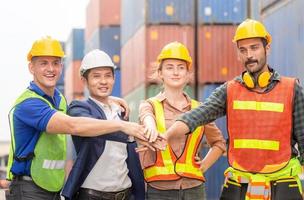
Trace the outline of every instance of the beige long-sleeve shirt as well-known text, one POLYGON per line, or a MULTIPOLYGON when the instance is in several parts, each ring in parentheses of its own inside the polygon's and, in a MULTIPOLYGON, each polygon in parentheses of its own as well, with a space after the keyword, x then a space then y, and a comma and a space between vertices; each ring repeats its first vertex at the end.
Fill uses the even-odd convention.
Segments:
MULTIPOLYGON (((191 109, 191 101, 190 97, 185 94, 185 96, 188 102, 187 105, 180 110, 169 102, 162 92, 155 96, 158 100, 162 102, 164 110, 165 120, 165 124, 167 129, 174 123, 177 117, 191 109)), ((157 189, 163 190, 182 189, 193 188, 203 183, 198 180, 186 178, 182 178, 175 181, 157 181, 149 183, 149 185, 157 189)), ((212 147, 216 146, 225 152, 226 148, 225 141, 222 135, 220 130, 216 127, 214 123, 209 123, 211 124, 205 125, 204 134, 206 138, 207 143, 212 147)), ((181 136, 174 136, 170 142, 171 147, 177 157, 181 155, 186 141, 187 135, 183 135, 181 136)), ((145 101, 140 104, 139 111, 139 119, 142 124, 144 119, 148 115, 155 119, 155 116, 153 106, 147 101, 145 101)), ((156 152, 150 150, 139 153, 142 168, 144 168, 153 165, 156 159, 156 152)), ((201 148, 197 151, 200 152, 201 148)))

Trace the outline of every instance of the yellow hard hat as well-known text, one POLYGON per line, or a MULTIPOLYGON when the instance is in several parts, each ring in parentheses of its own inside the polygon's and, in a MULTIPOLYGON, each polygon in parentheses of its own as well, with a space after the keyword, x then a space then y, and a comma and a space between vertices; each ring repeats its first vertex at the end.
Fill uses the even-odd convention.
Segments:
POLYGON ((192 60, 188 50, 186 46, 185 46, 181 43, 174 41, 176 42, 172 42, 163 47, 163 48, 157 58, 157 61, 160 63, 162 60, 167 59, 178 59, 183 60, 187 62, 188 67, 189 71, 191 68, 192 60))
POLYGON ((33 44, 32 47, 27 56, 27 60, 30 61, 31 61, 32 57, 39 56, 49 56, 64 57, 64 52, 62 49, 62 47, 59 41, 55 39, 53 39, 49 36, 45 37, 47 38, 41 38, 40 40, 36 40, 33 44))
POLYGON ((247 19, 241 23, 237 28, 233 39, 233 42, 236 42, 243 39, 252 38, 262 38, 266 39, 268 45, 269 44, 270 44, 272 39, 270 34, 267 31, 265 27, 261 22, 255 20, 249 19, 247 19))

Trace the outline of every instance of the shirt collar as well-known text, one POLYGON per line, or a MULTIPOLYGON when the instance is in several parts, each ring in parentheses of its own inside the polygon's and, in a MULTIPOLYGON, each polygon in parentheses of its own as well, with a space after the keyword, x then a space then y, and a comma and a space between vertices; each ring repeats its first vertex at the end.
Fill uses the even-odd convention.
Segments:
MULTIPOLYGON (((167 100, 167 98, 163 92, 161 92, 154 97, 161 102, 165 100, 166 98, 167 100)), ((188 102, 191 102, 191 99, 187 93, 183 92, 183 93, 186 98, 188 102)))
POLYGON ((110 106, 111 110, 111 112, 119 113, 120 115, 121 111, 120 105, 119 107, 117 104, 113 103, 110 102, 109 105, 105 104, 90 96, 88 97, 93 101, 100 107, 103 109, 105 109, 105 108, 110 106))
POLYGON ((45 98, 54 105, 56 106, 54 107, 58 107, 59 103, 61 99, 59 91, 55 88, 54 95, 53 97, 52 97, 48 95, 40 88, 39 87, 34 81, 31 81, 29 87, 28 85, 28 89, 33 91, 39 95, 45 98))

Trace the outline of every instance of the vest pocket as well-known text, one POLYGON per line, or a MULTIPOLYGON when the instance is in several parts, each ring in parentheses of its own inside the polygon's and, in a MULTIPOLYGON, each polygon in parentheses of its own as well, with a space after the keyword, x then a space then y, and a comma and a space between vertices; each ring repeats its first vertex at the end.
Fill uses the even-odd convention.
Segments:
POLYGON ((228 179, 223 186, 222 194, 221 195, 220 200, 240 200, 242 196, 242 188, 241 184, 238 183, 232 180, 228 179))
POLYGON ((296 180, 292 179, 286 179, 282 180, 279 180, 274 182, 272 186, 272 194, 274 199, 279 200, 301 200, 303 199, 301 193, 300 193, 298 184, 296 180))

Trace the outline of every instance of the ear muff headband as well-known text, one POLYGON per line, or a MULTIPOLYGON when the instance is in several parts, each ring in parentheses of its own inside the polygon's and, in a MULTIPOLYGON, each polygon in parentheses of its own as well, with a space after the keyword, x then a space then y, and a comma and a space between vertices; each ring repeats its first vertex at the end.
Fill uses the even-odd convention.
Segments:
POLYGON ((271 77, 271 73, 267 71, 258 75, 257 80, 257 82, 254 78, 249 72, 245 72, 242 77, 245 84, 248 88, 254 88, 257 83, 259 87, 264 88, 269 84, 269 81, 271 77))

